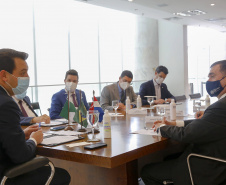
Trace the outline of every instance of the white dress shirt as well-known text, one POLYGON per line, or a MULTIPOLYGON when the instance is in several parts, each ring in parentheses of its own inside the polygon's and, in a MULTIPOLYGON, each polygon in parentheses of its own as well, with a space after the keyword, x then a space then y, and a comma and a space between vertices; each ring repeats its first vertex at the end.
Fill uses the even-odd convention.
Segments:
POLYGON ((161 85, 158 84, 155 80, 156 79, 153 79, 154 87, 155 88, 156 100, 161 99, 161 85))
MULTIPOLYGON (((27 104, 27 103, 22 100, 21 101, 22 101, 22 105, 24 108, 29 118, 30 117, 36 117, 36 116, 32 111, 27 104)), ((15 101, 20 109, 21 111, 21 108, 19 104, 19 101, 21 100, 18 99, 14 96, 12 96, 15 101)))

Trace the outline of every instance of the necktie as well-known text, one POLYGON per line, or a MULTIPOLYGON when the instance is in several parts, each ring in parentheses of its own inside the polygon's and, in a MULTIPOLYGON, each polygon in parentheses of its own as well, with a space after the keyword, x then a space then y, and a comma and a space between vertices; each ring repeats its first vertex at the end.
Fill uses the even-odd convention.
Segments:
POLYGON ((20 101, 18 102, 20 106, 22 113, 24 117, 28 117, 28 116, 22 104, 22 100, 18 100, 20 101))
POLYGON ((124 104, 125 104, 126 96, 126 94, 124 90, 122 90, 120 102, 124 104))
POLYGON ((76 108, 77 106, 78 108, 78 105, 75 99, 75 94, 72 94, 73 102, 76 108))

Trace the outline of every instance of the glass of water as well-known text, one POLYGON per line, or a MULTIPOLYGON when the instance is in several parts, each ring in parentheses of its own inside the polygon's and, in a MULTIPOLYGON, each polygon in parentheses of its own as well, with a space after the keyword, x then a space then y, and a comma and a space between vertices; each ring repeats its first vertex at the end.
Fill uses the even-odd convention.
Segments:
POLYGON ((112 102, 112 106, 115 111, 115 117, 117 114, 117 110, 119 106, 119 100, 113 100, 112 102))

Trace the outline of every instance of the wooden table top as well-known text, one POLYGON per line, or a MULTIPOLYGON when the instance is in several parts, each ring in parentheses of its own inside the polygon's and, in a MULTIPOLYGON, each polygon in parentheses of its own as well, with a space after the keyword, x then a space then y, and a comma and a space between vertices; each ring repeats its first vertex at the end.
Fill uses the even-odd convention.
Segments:
MULTIPOLYGON (((107 168, 112 168, 131 161, 139 158, 143 156, 166 148, 176 143, 168 139, 157 136, 134 134, 130 133, 144 128, 145 122, 145 115, 129 115, 122 111, 117 111, 125 115, 122 117, 112 117, 111 120, 112 139, 104 139, 102 133, 102 124, 99 124, 100 128, 100 133, 95 136, 101 140, 101 142, 107 143, 107 147, 96 149, 91 151, 84 149, 84 146, 74 147, 70 148, 66 146, 68 143, 53 147, 50 147, 38 145, 37 150, 37 154, 39 155, 61 159, 71 161, 94 165, 107 168)), ((188 111, 188 103, 183 102, 180 109, 177 105, 177 109, 188 111)), ((84 135, 85 139, 74 142, 86 141, 87 137, 91 138, 91 134, 87 134, 89 135, 84 135)), ((48 132, 49 128, 46 127, 42 127, 44 132, 48 132)), ((154 113, 152 111, 148 111, 148 115, 152 115, 154 113)))

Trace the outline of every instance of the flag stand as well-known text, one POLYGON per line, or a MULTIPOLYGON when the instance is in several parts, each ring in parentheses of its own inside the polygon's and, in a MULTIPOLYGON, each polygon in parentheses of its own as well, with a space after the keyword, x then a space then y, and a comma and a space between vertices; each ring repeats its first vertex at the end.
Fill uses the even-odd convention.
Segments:
POLYGON ((69 90, 68 92, 68 124, 66 128, 64 129, 65 131, 70 130, 72 130, 73 132, 74 129, 70 124, 69 109, 70 105, 69 96, 69 90))
MULTIPOLYGON (((85 132, 88 131, 84 128, 82 128, 83 124, 82 118, 82 114, 81 111, 79 115, 81 118, 81 128, 76 131, 81 132, 85 132)), ((82 98, 81 90, 80 91, 80 105, 81 103, 82 99, 81 96, 82 98)))

